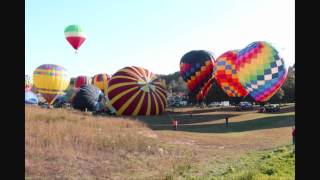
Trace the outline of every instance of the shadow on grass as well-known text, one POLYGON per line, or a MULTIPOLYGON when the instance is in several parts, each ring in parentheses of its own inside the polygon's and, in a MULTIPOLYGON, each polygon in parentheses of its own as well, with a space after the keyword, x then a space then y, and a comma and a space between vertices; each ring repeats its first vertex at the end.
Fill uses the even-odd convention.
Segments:
MULTIPOLYGON (((240 132, 256 130, 263 129, 269 129, 285 127, 289 127, 294 125, 294 115, 283 115, 281 116, 277 116, 261 118, 250 120, 238 122, 232 122, 232 119, 229 120, 229 124, 227 127, 224 123, 216 124, 208 124, 180 125, 178 127, 178 131, 194 132, 203 133, 223 133, 240 132)), ((149 127, 154 130, 172 130, 172 126, 168 125, 155 125, 149 124, 149 127)))
POLYGON ((259 110, 259 107, 255 106, 250 110, 246 110, 240 111, 235 108, 237 107, 225 107, 211 108, 195 109, 187 111, 180 111, 184 109, 180 108, 182 109, 176 108, 174 108, 172 112, 172 108, 167 108, 167 112, 171 113, 172 114, 183 114, 187 113, 192 112, 192 114, 206 113, 213 112, 245 112, 254 112, 259 110))
POLYGON ((212 114, 194 114, 191 116, 185 113, 183 114, 170 114, 169 116, 167 115, 155 116, 149 117, 151 116, 138 116, 134 118, 144 122, 149 125, 153 126, 160 125, 171 125, 172 121, 172 119, 174 119, 178 120, 179 124, 189 124, 207 122, 214 121, 224 119, 227 115, 229 118, 240 115, 242 114, 230 114, 226 113, 212 114))

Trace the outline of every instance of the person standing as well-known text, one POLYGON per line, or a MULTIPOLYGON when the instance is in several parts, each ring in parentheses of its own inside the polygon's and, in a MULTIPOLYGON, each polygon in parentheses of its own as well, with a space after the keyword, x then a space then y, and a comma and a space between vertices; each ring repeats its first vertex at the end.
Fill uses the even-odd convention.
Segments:
POLYGON ((173 119, 172 121, 173 129, 176 130, 177 130, 178 122, 177 120, 173 119))
POLYGON ((225 121, 226 119, 225 124, 227 127, 228 125, 228 116, 226 116, 225 121))
POLYGON ((293 127, 292 136, 292 142, 294 146, 295 144, 295 127, 293 127))
POLYGON ((193 115, 192 112, 193 111, 189 111, 190 116, 191 120, 193 115))

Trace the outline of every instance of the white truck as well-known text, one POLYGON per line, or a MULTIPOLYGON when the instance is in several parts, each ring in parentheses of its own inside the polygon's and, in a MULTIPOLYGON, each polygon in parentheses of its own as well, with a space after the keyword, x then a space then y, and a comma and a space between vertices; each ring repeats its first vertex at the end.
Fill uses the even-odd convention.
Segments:
POLYGON ((222 101, 221 104, 221 106, 227 107, 231 105, 230 104, 229 101, 222 101))

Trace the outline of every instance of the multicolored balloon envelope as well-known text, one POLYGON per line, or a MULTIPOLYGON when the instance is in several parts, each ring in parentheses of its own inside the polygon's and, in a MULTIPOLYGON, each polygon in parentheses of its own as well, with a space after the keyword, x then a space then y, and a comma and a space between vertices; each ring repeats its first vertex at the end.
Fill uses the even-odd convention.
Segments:
POLYGON ((52 64, 45 64, 40 66, 35 70, 33 74, 33 78, 34 84, 37 89, 43 96, 49 104, 52 104, 56 96, 64 93, 64 89, 65 91, 67 89, 69 85, 70 79, 67 75, 67 73, 66 69, 61 66, 52 64))
POLYGON ((118 115, 156 115, 161 114, 164 110, 166 106, 167 100, 166 90, 164 86, 162 81, 154 74, 146 69, 139 67, 132 66, 123 68, 116 72, 111 78, 108 84, 107 93, 107 101, 106 105, 110 111, 115 113, 118 115))
POLYGON ((91 84, 91 77, 85 76, 78 76, 75 80, 74 87, 76 88, 80 88, 82 85, 91 84))
POLYGON ((93 79, 93 85, 94 85, 99 88, 103 93, 106 88, 108 84, 109 79, 110 81, 110 76, 107 74, 98 74, 94 76, 93 79))
POLYGON ((65 36, 67 40, 75 50, 78 50, 83 43, 86 39, 86 35, 83 31, 81 27, 78 25, 71 25, 67 27, 66 27, 64 31, 65 36))
POLYGON ((33 84, 32 79, 33 78, 28 75, 25 75, 25 91, 31 91, 33 84))
POLYGON ((252 98, 253 98, 258 102, 263 102, 267 101, 277 92, 284 82, 287 76, 287 70, 284 63, 283 59, 279 55, 278 51, 268 43, 263 41, 258 41, 250 44, 245 48, 239 51, 237 57, 236 66, 238 75, 240 82, 246 89, 252 98))
POLYGON ((196 96, 196 99, 199 101, 203 100, 208 93, 213 84, 214 78, 213 76, 212 78, 207 81, 203 87, 198 93, 196 96))
POLYGON ((236 66, 237 55, 238 51, 236 50, 232 50, 226 52, 217 58, 213 72, 215 78, 218 84, 225 93, 230 97, 243 97, 247 96, 248 92, 246 90, 241 84, 237 73, 236 66))
POLYGON ((209 89, 203 90, 206 84, 210 83, 212 78, 213 67, 215 62, 215 60, 213 56, 210 52, 202 50, 194 50, 187 53, 181 58, 180 63, 180 74, 185 82, 187 83, 187 86, 191 94, 197 95, 195 96, 199 98, 200 101, 207 95, 202 92, 208 92, 209 89))

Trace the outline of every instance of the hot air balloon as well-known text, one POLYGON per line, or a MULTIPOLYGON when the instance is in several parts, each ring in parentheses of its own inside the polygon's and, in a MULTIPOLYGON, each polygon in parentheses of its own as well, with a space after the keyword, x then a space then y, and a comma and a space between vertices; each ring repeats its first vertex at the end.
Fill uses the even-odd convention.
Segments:
POLYGON ((93 79, 93 85, 94 85, 99 88, 103 93, 105 89, 108 84, 108 82, 110 78, 111 77, 107 74, 98 74, 94 76, 93 79))
POLYGON ((264 41, 258 41, 250 44, 246 47, 238 52, 236 64, 237 71, 240 83, 245 87, 247 91, 254 100, 262 103, 269 100, 273 95, 277 92, 284 82, 287 76, 287 69, 285 68, 285 64, 283 60, 279 55, 278 51, 268 43, 264 41))
POLYGON ((230 97, 235 97, 235 98, 239 97, 243 97, 247 96, 248 92, 246 90, 241 84, 237 73, 236 66, 237 54, 238 50, 232 50, 226 52, 219 57, 218 57, 216 61, 215 66, 213 69, 214 76, 216 80, 217 83, 226 94, 230 97))
POLYGON ((33 84, 32 79, 29 75, 25 75, 25 91, 31 91, 33 84))
POLYGON ((213 73, 213 67, 215 63, 215 60, 213 56, 210 52, 202 50, 194 50, 187 53, 181 58, 180 63, 180 74, 185 82, 187 83, 187 86, 190 93, 196 96, 198 101, 202 101, 206 94, 208 92, 212 85, 213 76, 212 71, 213 73))
POLYGON ((45 64, 40 66, 35 70, 33 74, 33 78, 34 84, 37 89, 42 95, 50 105, 51 105, 57 95, 64 94, 64 90, 66 90, 67 89, 69 85, 70 79, 67 75, 66 69, 61 66, 52 64, 45 64))
POLYGON ((107 93, 107 101, 106 105, 109 110, 113 113, 120 115, 157 115, 161 114, 164 110, 166 106, 167 100, 167 96, 165 87, 163 86, 163 82, 154 74, 148 70, 140 67, 132 66, 123 68, 116 72, 111 78, 108 83, 107 93))
POLYGON ((76 51, 77 53, 77 51, 86 39, 86 35, 83 31, 81 27, 78 25, 69 25, 69 26, 65 28, 64 33, 67 40, 76 51))
POLYGON ((85 76, 78 76, 75 80, 74 86, 75 88, 79 88, 83 85, 87 84, 91 84, 91 77, 85 76))
POLYGON ((86 109, 90 111, 98 111, 104 109, 105 105, 105 99, 104 95, 101 90, 94 86, 90 84, 86 84, 86 85, 81 86, 79 90, 76 94, 74 98, 73 99, 73 103, 72 101, 73 108, 78 109, 83 111, 86 109))

